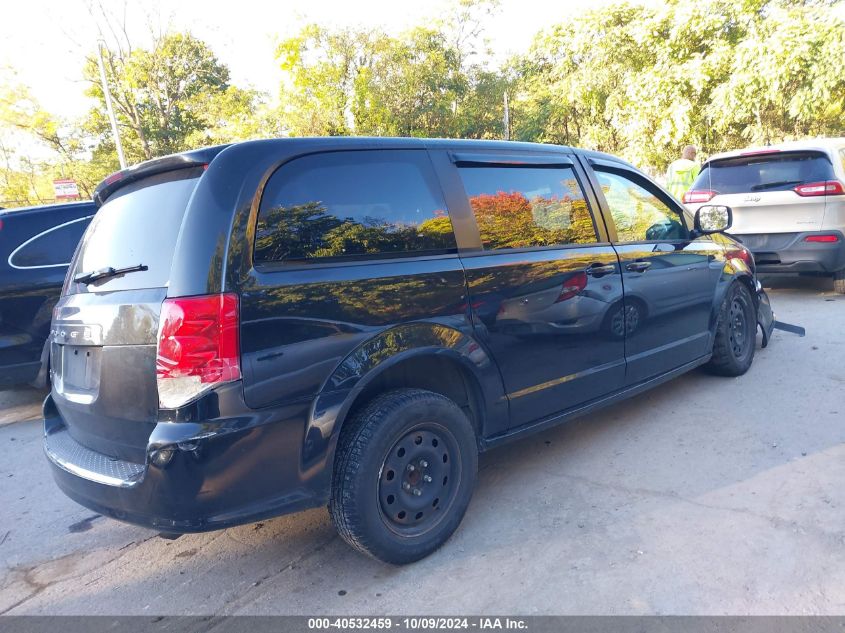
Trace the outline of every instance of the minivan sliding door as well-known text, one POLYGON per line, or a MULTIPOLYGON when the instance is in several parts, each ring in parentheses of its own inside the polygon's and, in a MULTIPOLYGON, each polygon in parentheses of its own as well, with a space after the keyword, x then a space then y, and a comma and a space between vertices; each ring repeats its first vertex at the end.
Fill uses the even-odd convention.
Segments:
POLYGON ((510 404, 512 428, 557 414, 621 388, 624 380, 624 322, 621 278, 617 257, 591 213, 594 203, 584 193, 582 173, 569 155, 505 155, 472 152, 451 155, 452 170, 457 170, 465 198, 457 204, 464 207, 480 239, 479 247, 460 250, 466 274, 472 317, 477 335, 486 345, 500 368, 510 404))

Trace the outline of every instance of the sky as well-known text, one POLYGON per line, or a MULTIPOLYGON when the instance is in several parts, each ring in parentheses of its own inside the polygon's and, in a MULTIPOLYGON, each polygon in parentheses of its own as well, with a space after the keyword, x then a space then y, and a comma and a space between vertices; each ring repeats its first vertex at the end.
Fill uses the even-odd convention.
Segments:
MULTIPOLYGON (((304 25, 312 22, 336 27, 355 26, 380 27, 395 35, 414 25, 426 23, 444 13, 451 0, 420 0, 413 2, 398 0, 302 0, 295 2, 284 0, 183 0, 169 2, 165 0, 101 0, 107 11, 119 15, 126 9, 128 31, 136 42, 148 36, 150 24, 161 30, 187 30, 208 43, 221 61, 229 66, 235 85, 256 88, 274 96, 278 91, 281 75, 274 58, 275 43, 294 34, 304 25)), ((81 77, 84 57, 96 47, 97 23, 89 11, 92 0, 21 0, 4 4, 0 27, 0 80, 12 80, 28 86, 45 109, 62 117, 73 118, 82 116, 90 106, 81 77)), ((548 26, 570 20, 586 5, 607 4, 607 0, 502 0, 499 9, 487 26, 487 35, 498 58, 527 49, 536 33, 548 26)))

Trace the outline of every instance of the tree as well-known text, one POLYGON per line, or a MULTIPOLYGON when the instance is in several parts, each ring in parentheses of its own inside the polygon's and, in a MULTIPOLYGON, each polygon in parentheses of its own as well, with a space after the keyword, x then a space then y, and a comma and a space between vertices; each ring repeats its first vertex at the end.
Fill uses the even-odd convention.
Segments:
POLYGON ((25 85, 9 82, 0 92, 0 185, 0 206, 18 206, 53 202, 52 180, 59 178, 71 178, 76 181, 81 197, 90 198, 98 182, 107 174, 117 168, 117 163, 113 156, 93 155, 87 150, 90 142, 77 122, 63 120, 44 110, 25 85))
POLYGON ((516 94, 513 103, 516 138, 575 145, 618 153, 625 145, 617 118, 627 105, 626 88, 634 75, 653 62, 653 54, 642 41, 641 26, 647 21, 648 11, 645 7, 617 4, 584 13, 580 18, 555 27, 537 36, 529 52, 512 62, 518 77, 516 94))
POLYGON ((459 72, 457 51, 449 46, 443 33, 427 28, 417 27, 400 39, 379 38, 379 47, 374 49, 366 73, 361 73, 353 111, 356 133, 368 135, 405 136, 449 136, 453 133, 457 103, 467 89, 466 78, 459 72))
POLYGON ((280 43, 275 54, 287 79, 280 92, 281 112, 286 126, 293 135, 348 135, 354 126, 351 120, 351 114, 359 84, 366 75, 373 53, 385 36, 372 31, 346 29, 334 31, 313 24, 303 28, 299 34, 280 43))
POLYGON ((529 53, 514 60, 511 65, 518 79, 513 104, 517 138, 576 145, 620 154, 639 165, 663 170, 686 143, 694 143, 709 152, 815 134, 837 135, 845 132, 845 80, 836 61, 845 58, 843 21, 823 2, 792 0, 716 0, 706 3, 672 0, 657 9, 618 3, 589 11, 582 16, 537 36, 529 53))
MULTIPOLYGON (((103 51, 106 76, 120 129, 126 133, 121 137, 129 161, 135 162, 192 148, 197 141, 237 140, 239 134, 251 134, 255 129, 249 121, 255 114, 259 103, 259 94, 230 86, 229 70, 217 58, 206 44, 188 33, 169 33, 154 39, 151 48, 134 48, 128 40, 103 51), (240 119, 242 126, 232 125, 240 119)), ((99 138, 102 145, 109 146, 113 141, 105 110, 105 102, 95 53, 87 59, 83 73, 90 86, 87 93, 99 102, 89 115, 88 129, 99 138)))
POLYGON ((785 138, 821 135, 837 136, 845 133, 845 75, 840 68, 845 57, 845 22, 824 6, 799 6, 769 7, 764 19, 735 47, 722 82, 713 90, 713 99, 704 106, 718 136, 721 150, 751 142, 760 144, 785 138))
POLYGON ((488 0, 462 0, 443 21, 413 28, 396 38, 374 29, 350 29, 332 30, 316 25, 308 25, 295 36, 281 42, 277 50, 277 58, 286 78, 280 91, 281 111, 285 127, 292 135, 343 135, 350 134, 404 136, 432 136, 482 138, 502 138, 503 96, 508 84, 504 76, 475 60, 480 48, 478 41, 483 33, 482 18, 497 4, 488 0))

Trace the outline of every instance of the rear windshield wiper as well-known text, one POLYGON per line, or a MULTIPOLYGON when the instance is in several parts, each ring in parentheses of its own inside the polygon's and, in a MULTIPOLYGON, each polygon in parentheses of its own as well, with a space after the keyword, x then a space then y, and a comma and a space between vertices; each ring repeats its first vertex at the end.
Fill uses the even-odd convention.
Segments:
POLYGON ((751 187, 751 191, 756 191, 773 188, 781 186, 794 185, 800 184, 804 181, 800 180, 790 180, 788 181, 778 181, 766 183, 762 183, 751 187))
POLYGON ((101 280, 121 275, 132 272, 148 270, 148 266, 141 264, 120 268, 108 267, 86 273, 81 273, 74 276, 73 281, 77 283, 89 284, 101 280))

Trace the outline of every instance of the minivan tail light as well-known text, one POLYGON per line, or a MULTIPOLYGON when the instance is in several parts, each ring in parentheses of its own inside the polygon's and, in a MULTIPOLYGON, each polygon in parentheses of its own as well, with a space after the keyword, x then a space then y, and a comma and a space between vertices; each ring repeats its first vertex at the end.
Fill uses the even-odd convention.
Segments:
POLYGON ((829 181, 816 182, 803 184, 795 187, 794 190, 799 196, 806 197, 832 195, 841 195, 845 194, 845 188, 842 183, 837 180, 827 180, 829 181))
POLYGON ((703 203, 709 201, 719 193, 717 191, 709 190, 689 190, 683 196, 683 203, 703 203))
POLYGON ((240 379, 239 310, 237 294, 227 293, 210 295, 167 299, 163 302, 160 317, 156 365, 157 382, 160 408, 175 408, 183 405, 215 386, 240 379))
POLYGON ((834 243, 839 241, 839 237, 834 234, 824 234, 820 235, 814 235, 806 236, 803 241, 807 242, 818 243, 834 243))

